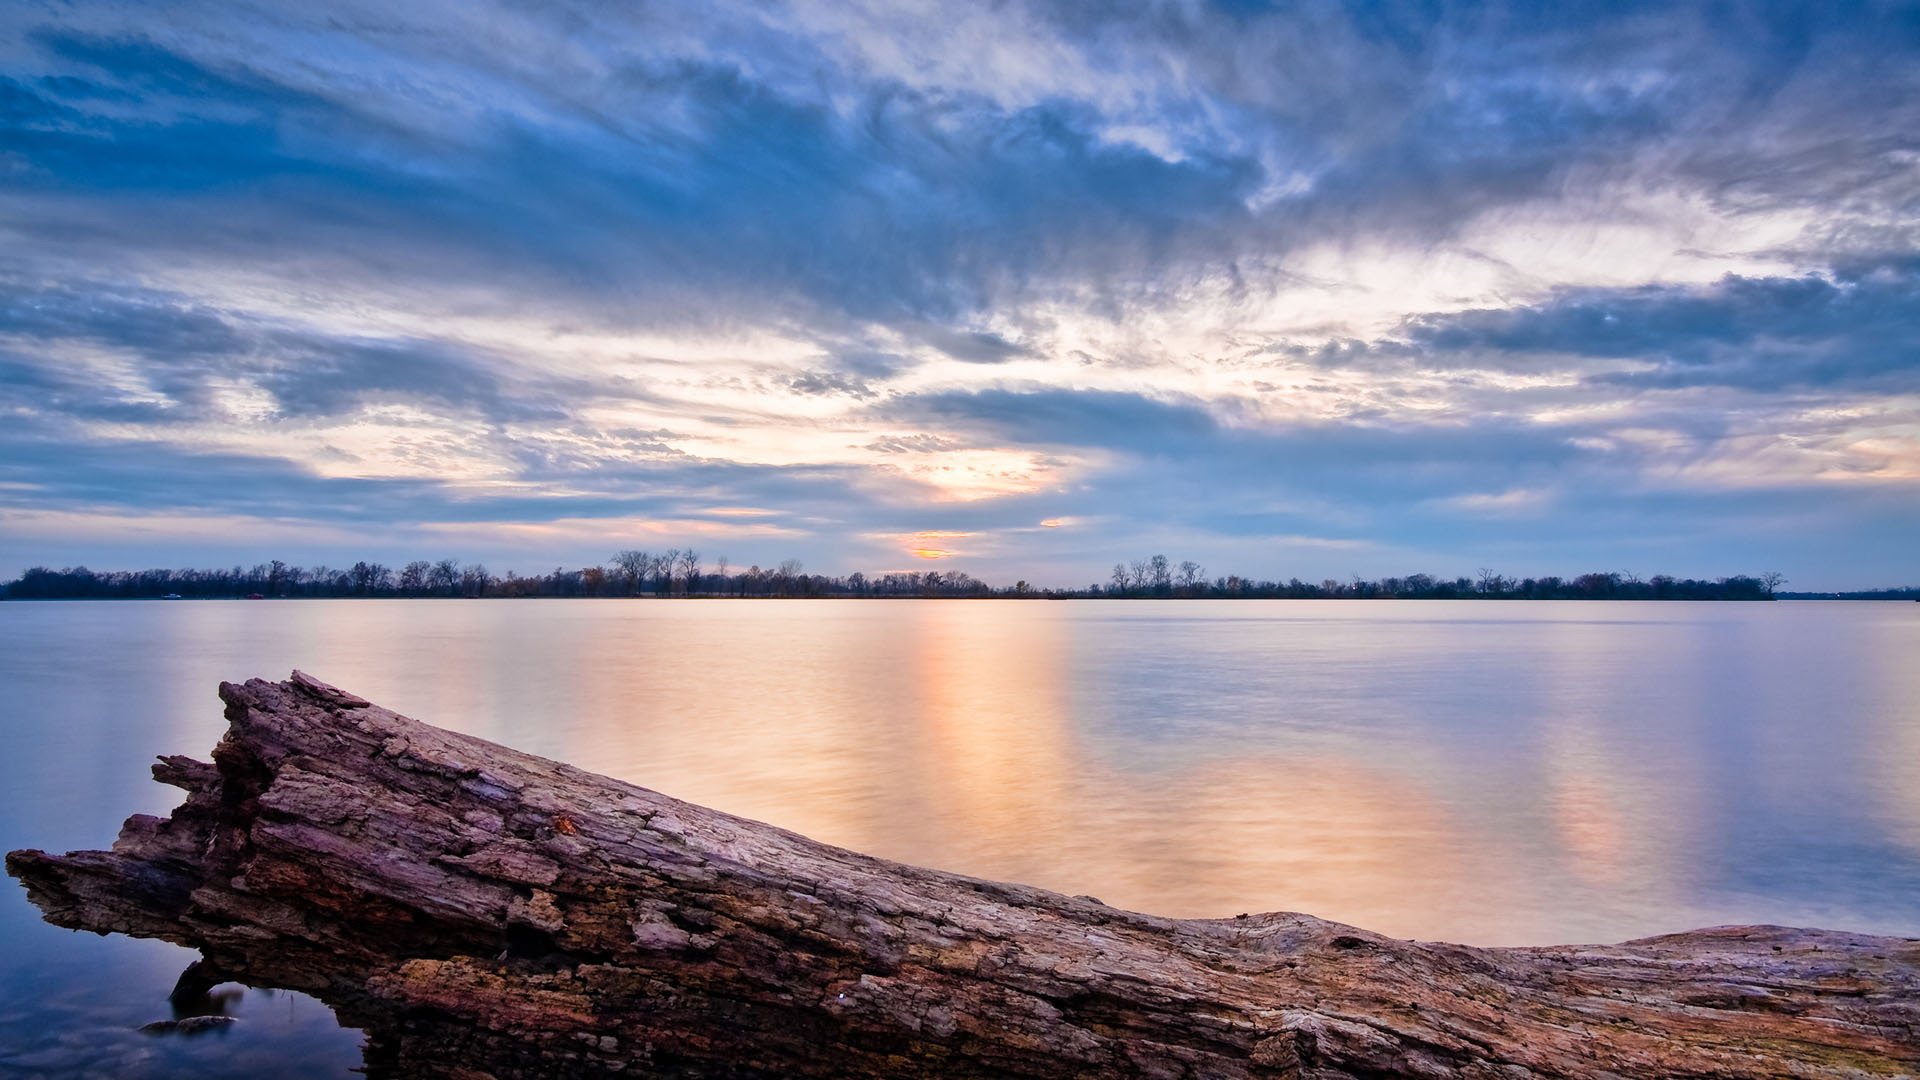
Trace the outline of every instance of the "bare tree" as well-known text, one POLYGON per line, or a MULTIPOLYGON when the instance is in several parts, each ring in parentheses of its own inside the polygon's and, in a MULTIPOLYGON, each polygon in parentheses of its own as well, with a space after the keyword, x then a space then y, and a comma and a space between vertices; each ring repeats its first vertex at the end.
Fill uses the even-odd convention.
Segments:
POLYGON ((443 591, 450 596, 456 594, 461 578, 461 568, 458 560, 442 559, 433 565, 429 578, 430 583, 435 591, 443 591))
POLYGON ((476 563, 465 568, 461 575, 461 585, 463 594, 470 597, 484 596, 494 580, 484 564, 476 563))
POLYGON ((392 571, 382 564, 359 561, 349 571, 352 581, 352 588, 356 594, 364 596, 390 590, 392 585, 392 571))
POLYGON ((398 588, 406 594, 416 596, 428 590, 430 576, 433 569, 432 564, 423 560, 416 560, 408 563, 401 570, 398 581, 398 588))
POLYGON ((1788 580, 1784 574, 1778 571, 1768 571, 1759 575, 1758 578, 1766 594, 1770 598, 1774 596, 1777 588, 1788 580))
POLYGON ((647 552, 631 549, 618 551, 614 556, 611 565, 616 569, 625 588, 625 594, 631 596, 638 595, 644 578, 648 575, 653 564, 653 557, 647 552))
POLYGON ((663 554, 655 557, 653 563, 653 574, 655 578, 655 590, 657 596, 666 597, 671 595, 674 576, 674 568, 679 556, 679 548, 670 548, 663 554))
POLYGON ((1111 572, 1109 589, 1113 592, 1123 594, 1128 590, 1130 580, 1127 566, 1123 563, 1115 563, 1111 572))
POLYGON ((1178 581, 1181 588, 1190 594, 1196 593, 1204 577, 1204 571, 1200 564, 1191 560, 1185 560, 1180 564, 1178 581))
POLYGON ((716 561, 717 591, 726 596, 730 593, 728 574, 729 570, 729 561, 726 555, 720 555, 716 561))
POLYGON ((1169 562, 1166 556, 1162 554, 1153 555, 1149 562, 1152 586, 1157 593, 1165 594, 1171 590, 1172 578, 1169 562))
POLYGON ((692 596, 696 592, 701 569, 700 557, 694 549, 689 548, 680 552, 678 560, 687 595, 692 596))

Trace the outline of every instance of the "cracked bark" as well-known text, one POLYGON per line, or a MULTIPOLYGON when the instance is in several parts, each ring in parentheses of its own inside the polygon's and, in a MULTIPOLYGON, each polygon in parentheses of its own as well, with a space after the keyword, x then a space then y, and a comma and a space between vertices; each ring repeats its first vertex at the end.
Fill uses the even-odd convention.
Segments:
POLYGON ((1180 921, 1120 911, 1092 900, 886 862, 408 719, 297 672, 287 681, 221 685, 230 727, 208 763, 167 756, 154 777, 188 792, 169 818, 132 817, 110 852, 11 852, 6 866, 54 924, 165 939, 201 950, 209 971, 315 994, 369 1034, 368 1067, 373 1076, 1060 1077, 1861 1077, 1920 1072, 1920 945, 1913 940, 1773 927, 1718 928, 1606 946, 1492 949, 1396 940, 1296 913, 1180 921))

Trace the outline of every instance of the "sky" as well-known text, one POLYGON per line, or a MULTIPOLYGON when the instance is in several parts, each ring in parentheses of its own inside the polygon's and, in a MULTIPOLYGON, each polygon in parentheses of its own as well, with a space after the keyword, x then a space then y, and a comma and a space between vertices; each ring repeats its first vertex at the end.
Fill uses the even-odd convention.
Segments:
POLYGON ((16 1, 0 6, 0 570, 459 558, 526 573, 605 562, 619 548, 691 547, 740 568, 797 557, 813 572, 959 569, 998 584, 1083 585, 1150 553, 1259 578, 1441 573, 1786 573, 1789 588, 1837 589, 1920 583, 1920 7, 1912 4, 1408 4, 778 2, 588 3, 16 1))

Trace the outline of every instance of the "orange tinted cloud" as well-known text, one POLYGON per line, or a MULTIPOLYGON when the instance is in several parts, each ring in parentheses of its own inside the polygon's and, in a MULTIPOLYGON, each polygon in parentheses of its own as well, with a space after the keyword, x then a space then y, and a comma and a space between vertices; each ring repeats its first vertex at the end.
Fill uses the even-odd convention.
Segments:
POLYGON ((914 533, 899 535, 895 537, 902 542, 908 554, 918 559, 935 560, 950 558, 960 553, 946 546, 941 542, 975 536, 974 532, 943 530, 925 530, 914 533))

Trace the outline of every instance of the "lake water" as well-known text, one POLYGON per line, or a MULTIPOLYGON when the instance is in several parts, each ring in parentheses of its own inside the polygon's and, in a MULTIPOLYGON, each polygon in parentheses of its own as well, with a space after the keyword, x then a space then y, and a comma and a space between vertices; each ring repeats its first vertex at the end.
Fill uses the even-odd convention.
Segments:
MULTIPOLYGON (((1099 897, 1124 908, 1181 916, 1296 909, 1399 936, 1495 944, 1608 941, 1722 923, 1769 922, 1920 936, 1920 606, 1912 603, 1112 602, 519 600, 0 604, 0 847, 105 848, 130 812, 166 813, 180 794, 147 778, 155 754, 205 756, 224 729, 216 682, 304 670, 409 715, 882 856, 1099 897)), ((13 884, 0 902, 0 1075, 348 1076, 359 1041, 304 995, 247 991, 234 1002, 237 1024, 193 1039, 143 1036, 132 1029, 168 1015, 165 996, 192 953, 160 943, 79 935, 48 927, 13 884)))

